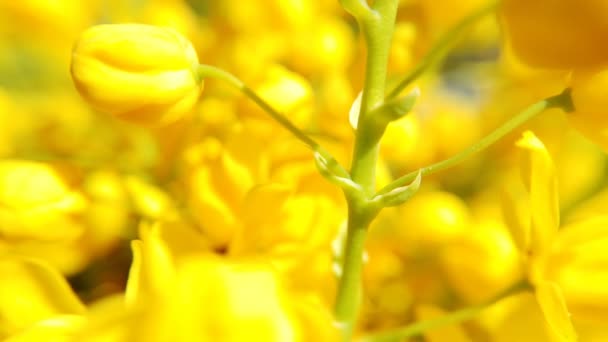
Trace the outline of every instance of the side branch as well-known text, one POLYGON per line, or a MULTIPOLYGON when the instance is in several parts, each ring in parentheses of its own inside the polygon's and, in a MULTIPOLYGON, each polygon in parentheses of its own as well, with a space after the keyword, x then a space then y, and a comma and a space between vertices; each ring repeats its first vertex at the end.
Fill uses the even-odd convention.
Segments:
POLYGON ((572 101, 570 95, 570 89, 566 89, 560 94, 540 101, 530 106, 482 139, 462 152, 447 159, 407 174, 397 179, 389 184, 379 191, 377 195, 385 194, 399 187, 409 183, 416 178, 420 172, 423 176, 439 172, 452 167, 460 163, 469 157, 487 148, 517 128, 547 109, 552 108, 561 108, 567 112, 573 111, 572 101))

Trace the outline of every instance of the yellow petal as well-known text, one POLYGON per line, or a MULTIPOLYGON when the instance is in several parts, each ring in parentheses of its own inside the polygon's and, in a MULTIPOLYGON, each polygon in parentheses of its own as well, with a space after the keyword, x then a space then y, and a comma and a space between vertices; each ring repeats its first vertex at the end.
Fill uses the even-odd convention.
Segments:
POLYGON ((570 314, 568 310, 560 288, 554 283, 545 281, 536 284, 536 297, 540 307, 550 328, 556 335, 560 341, 568 342, 577 340, 577 336, 570 318, 570 314))
POLYGON ((528 197, 519 193, 516 189, 516 185, 512 183, 507 185, 501 195, 501 200, 503 215, 503 217, 511 235, 511 238, 521 253, 525 253, 529 250, 531 238, 529 199, 528 197))
POLYGON ((139 214, 145 217, 153 219, 168 219, 176 216, 176 212, 173 200, 166 192, 152 184, 148 183, 138 177, 130 176, 125 179, 125 185, 131 196, 135 208, 139 214))
POLYGON ((141 300, 145 300, 145 296, 152 295, 161 295, 167 292, 165 290, 171 286, 175 271, 172 258, 166 245, 159 236, 158 231, 154 225, 142 225, 140 230, 141 240, 136 240, 132 242, 132 247, 134 259, 129 275, 129 280, 127 286, 127 303, 132 304, 141 300))
POLYGON ((522 139, 517 142, 517 146, 523 149, 522 168, 522 177, 530 196, 531 225, 530 238, 530 247, 534 254, 541 253, 548 247, 559 227, 559 209, 557 179, 553 162, 543 143, 530 131, 525 131, 522 139))
POLYGON ((38 342, 42 341, 65 342, 69 342, 74 341, 74 336, 76 332, 84 323, 85 319, 83 316, 75 315, 62 315, 38 322, 32 326, 21 332, 8 338, 5 342, 38 342))
POLYGON ((86 311, 84 306, 72 290, 66 280, 56 270, 41 262, 29 259, 4 257, 0 261, 0 336, 25 328, 39 321, 47 319, 63 314, 82 314, 86 311))
POLYGON ((608 252, 608 216, 598 216, 575 222, 563 228, 558 234, 545 263, 544 278, 558 284, 568 304, 569 310, 579 319, 603 324, 608 318, 608 289, 606 285, 608 281, 608 252))
POLYGON ((172 304, 181 313, 176 328, 178 336, 182 336, 181 340, 202 341, 295 341, 299 328, 292 312, 280 279, 274 270, 266 264, 247 262, 226 262, 216 258, 200 258, 184 264, 178 274, 178 283, 172 304))

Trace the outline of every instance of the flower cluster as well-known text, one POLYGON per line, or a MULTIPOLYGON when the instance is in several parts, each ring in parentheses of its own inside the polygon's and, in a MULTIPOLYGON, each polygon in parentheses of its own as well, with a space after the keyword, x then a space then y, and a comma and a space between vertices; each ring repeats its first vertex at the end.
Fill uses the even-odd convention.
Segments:
POLYGON ((608 215, 606 178, 608 139, 608 6, 604 0, 403 1, 393 0, 241 0, 55 1, 27 0, 0 3, 0 258, 0 340, 12 341, 400 341, 420 335, 427 341, 608 341, 608 215))

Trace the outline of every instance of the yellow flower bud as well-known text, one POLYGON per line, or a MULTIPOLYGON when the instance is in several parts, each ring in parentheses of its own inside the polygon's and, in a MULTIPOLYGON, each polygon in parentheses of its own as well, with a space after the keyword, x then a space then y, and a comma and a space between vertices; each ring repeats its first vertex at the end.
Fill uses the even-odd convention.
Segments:
POLYGON ((198 58, 192 44, 178 32, 171 29, 138 24, 118 24, 116 25, 102 25, 91 27, 82 34, 74 48, 71 69, 73 79, 78 90, 89 103, 97 109, 130 121, 162 124, 174 121, 182 116, 191 109, 197 100, 203 85, 197 74, 198 58))

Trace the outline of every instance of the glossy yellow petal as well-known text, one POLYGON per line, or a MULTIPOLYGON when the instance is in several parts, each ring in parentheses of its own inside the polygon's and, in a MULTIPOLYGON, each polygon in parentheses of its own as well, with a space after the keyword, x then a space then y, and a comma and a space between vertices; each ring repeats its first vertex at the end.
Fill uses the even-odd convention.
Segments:
POLYGON ((541 282, 536 285, 536 298, 547 322, 551 329, 558 337, 560 341, 567 342, 577 341, 577 335, 572 324, 570 316, 561 290, 555 283, 549 282, 541 282))
POLYGON ((527 130, 517 144, 523 151, 522 166, 521 168, 523 180, 529 193, 530 201, 531 224, 530 237, 530 247, 533 254, 541 253, 547 249, 559 227, 559 208, 557 183, 557 179, 552 159, 542 142, 531 132, 527 130))
POLYGON ((412 249, 437 248, 445 246, 465 233, 471 222, 471 214, 466 204, 462 199, 451 193, 439 191, 419 192, 398 209, 399 218, 394 227, 405 250, 412 249))
POLYGON ((131 305, 141 301, 145 301, 148 296, 163 296, 171 286, 175 276, 175 268, 173 258, 165 243, 160 237, 157 229, 154 225, 142 224, 140 231, 141 239, 132 241, 132 247, 134 259, 129 275, 129 280, 127 284, 127 302, 131 305))

